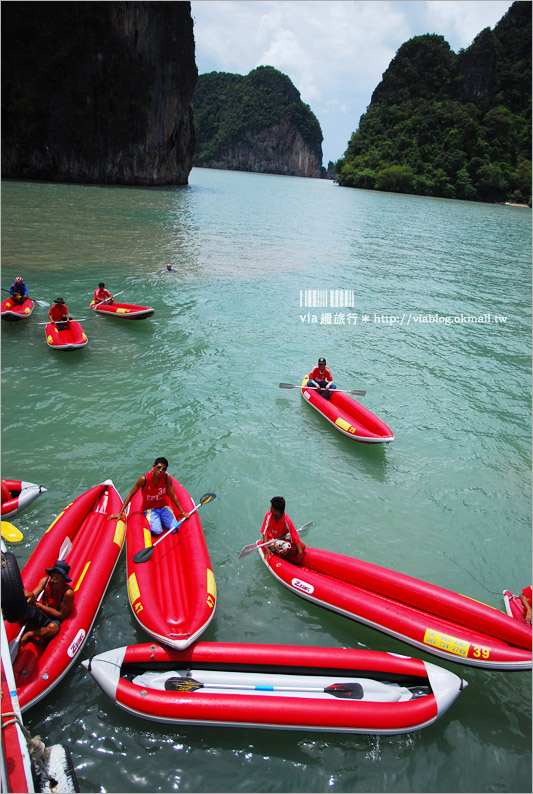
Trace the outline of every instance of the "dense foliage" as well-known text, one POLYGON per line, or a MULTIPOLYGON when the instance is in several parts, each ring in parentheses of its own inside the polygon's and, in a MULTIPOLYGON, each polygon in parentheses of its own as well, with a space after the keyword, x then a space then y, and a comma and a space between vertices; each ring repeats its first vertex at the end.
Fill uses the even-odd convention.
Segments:
POLYGON ((199 76, 193 100, 197 144, 195 162, 199 166, 222 155, 231 147, 241 142, 248 131, 254 133, 268 128, 286 118, 296 126, 306 143, 313 147, 320 147, 323 139, 319 122, 307 104, 302 102, 300 94, 287 76, 270 66, 260 66, 245 76, 219 72, 212 72, 199 76))
POLYGON ((472 200, 531 202, 531 3, 516 1, 492 32, 489 27, 480 33, 470 47, 455 54, 443 37, 434 34, 415 37, 401 46, 373 95, 370 106, 360 120, 359 128, 352 136, 344 156, 335 165, 335 179, 343 186, 472 200))

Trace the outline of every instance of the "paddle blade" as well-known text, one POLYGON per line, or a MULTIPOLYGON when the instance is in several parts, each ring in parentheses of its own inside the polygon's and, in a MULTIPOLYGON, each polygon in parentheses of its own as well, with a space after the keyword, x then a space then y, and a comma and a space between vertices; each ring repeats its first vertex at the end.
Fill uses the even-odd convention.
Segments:
POLYGON ((216 498, 216 494, 214 493, 206 493, 201 497, 200 502, 201 505, 208 503, 216 498))
POLYGON ((191 678, 183 678, 174 676, 169 678, 165 681, 165 691, 175 691, 192 692, 204 687, 204 685, 196 680, 191 678))
POLYGON ((340 698, 362 699, 364 695, 363 688, 361 684, 355 682, 353 683, 343 684, 339 683, 333 684, 323 690, 324 692, 340 698))
POLYGON ((149 560, 153 554, 154 546, 149 547, 145 548, 136 553, 133 557, 133 561, 136 563, 143 563, 149 560))
POLYGON ((65 560, 68 555, 72 549, 73 545, 71 539, 67 536, 64 540, 60 548, 58 559, 61 560, 65 560))
POLYGON ((50 307, 50 303, 47 303, 49 302, 43 300, 33 299, 35 303, 42 307, 50 307))
POLYGON ((366 394, 366 390, 350 390, 349 393, 355 395, 361 396, 365 396, 366 394))
POLYGON ((308 529, 313 523, 313 521, 309 521, 311 522, 308 522, 298 529, 298 533, 300 533, 308 529))
POLYGON ((246 546, 242 549, 238 556, 238 560, 252 553, 260 547, 258 545, 254 543, 246 546))
POLYGON ((282 382, 283 383, 279 383, 279 388, 282 389, 288 389, 301 388, 298 386, 290 383, 286 383, 282 382))
POLYGON ((12 524, 6 521, 1 521, 1 535, 3 539, 13 543, 17 543, 23 540, 23 536, 21 532, 12 524))

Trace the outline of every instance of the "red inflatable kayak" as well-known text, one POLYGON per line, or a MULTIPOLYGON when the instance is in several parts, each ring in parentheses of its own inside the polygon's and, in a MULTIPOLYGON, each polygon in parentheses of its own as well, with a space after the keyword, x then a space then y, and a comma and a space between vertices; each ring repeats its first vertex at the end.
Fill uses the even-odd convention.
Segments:
POLYGON ((7 519, 20 513, 27 507, 42 493, 46 492, 47 488, 30 482, 15 480, 2 479, 2 483, 6 485, 11 494, 11 498, 1 503, 1 513, 2 519, 7 519))
POLYGON ((46 341, 51 348, 59 350, 72 350, 84 347, 88 344, 88 339, 80 323, 73 320, 69 322, 69 327, 59 331, 54 323, 47 323, 45 329, 46 341))
POLYGON ((403 733, 429 726, 449 708, 466 684, 461 678, 430 663, 380 652, 328 648, 199 642, 183 651, 147 644, 118 648, 85 660, 83 664, 103 690, 116 704, 130 714, 162 723, 254 728, 269 728, 379 734, 403 733))
POLYGON ((1 302, 1 318, 11 321, 16 321, 29 318, 33 311, 35 305, 33 300, 27 297, 22 304, 15 304, 11 298, 9 298, 1 302))
POLYGON ((304 565, 298 566, 272 554, 268 561, 260 548, 259 553, 272 574, 286 587, 303 598, 384 632, 425 651, 456 662, 489 669, 523 670, 532 668, 531 627, 520 623, 497 609, 443 588, 376 565, 335 553, 307 547, 304 565))
MULTIPOLYGON (((127 520, 127 537, 126 541, 127 559, 128 594, 133 613, 145 631, 157 640, 178 649, 183 649, 195 641, 206 628, 213 616, 216 603, 216 585, 200 520, 197 512, 184 522, 175 534, 170 533, 156 545, 150 558, 145 562, 135 562, 133 558, 136 553, 153 545, 158 538, 152 538, 148 522, 142 510, 142 494, 139 490, 132 499, 127 520)), ((189 511, 195 506, 186 489, 175 479, 171 477, 177 497, 185 510, 189 511)))
POLYGON ((75 661, 89 634, 122 548, 126 528, 122 521, 109 521, 108 517, 121 509, 121 499, 112 482, 109 480, 92 488, 78 497, 60 513, 43 536, 21 572, 22 582, 26 590, 33 590, 45 574, 45 569, 51 567, 61 557, 70 565, 71 584, 75 593, 74 607, 62 623, 59 634, 43 646, 39 643, 29 642, 21 648, 18 643, 21 627, 19 623, 6 623, 7 636, 12 648, 13 668, 22 712, 29 709, 49 693, 66 674, 75 661))
POLYGON ((306 376, 302 381, 301 393, 304 400, 327 420, 341 433, 351 439, 365 443, 386 443, 394 441, 394 435, 385 423, 365 407, 346 394, 337 390, 331 390, 331 399, 326 399, 320 395, 316 389, 306 388, 308 377, 306 376))
POLYGON ((111 316, 124 319, 131 319, 138 320, 145 319, 152 316, 155 310, 149 307, 132 304, 120 303, 107 304, 103 303, 97 304, 93 301, 89 307, 98 314, 105 316, 111 316))

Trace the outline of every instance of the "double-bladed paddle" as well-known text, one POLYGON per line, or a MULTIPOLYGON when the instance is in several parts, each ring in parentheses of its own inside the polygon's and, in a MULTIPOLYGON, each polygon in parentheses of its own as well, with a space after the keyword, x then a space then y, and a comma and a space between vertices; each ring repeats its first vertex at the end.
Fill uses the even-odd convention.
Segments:
POLYGON ((113 299, 124 292, 128 290, 131 287, 126 287, 126 288, 108 298, 103 300, 91 307, 93 310, 105 303, 111 299, 113 299))
POLYGON ((14 525, 7 521, 1 521, 1 536, 3 539, 13 543, 19 542, 23 540, 23 535, 14 525))
MULTIPOLYGON (((151 546, 138 551, 133 557, 133 561, 136 563, 143 563, 149 560, 153 553, 155 547, 169 535, 174 533, 177 528, 187 519, 184 517, 173 527, 165 533, 151 546)), ((208 503, 216 498, 216 494, 212 493, 206 493, 201 498, 198 505, 194 506, 193 510, 190 511, 189 516, 198 510, 201 505, 208 503)))
MULTIPOLYGON (((16 638, 9 643, 9 649, 11 661, 14 662, 19 650, 20 640, 25 630, 27 623, 25 622, 16 638)), ((67 536, 64 540, 59 550, 58 560, 65 560, 72 548, 72 540, 67 536)), ((43 588, 36 600, 40 601, 44 593, 44 588, 43 588)), ((49 576, 47 580, 48 583, 49 576)))
MULTIPOLYGON (((27 299, 33 300, 37 304, 42 307, 50 307, 50 303, 46 301, 32 298, 29 296, 27 296, 27 299)), ((2 288, 2 291, 8 292, 10 291, 6 288, 2 288)))
MULTIPOLYGON (((260 544, 250 544, 242 548, 241 552, 239 553, 238 560, 252 553, 256 550, 260 548, 271 544, 280 538, 275 538, 260 544)), ((310 521, 297 530, 299 534, 305 531, 313 524, 313 521, 310 521)), ((286 534, 283 539, 288 538, 290 534, 286 534)))
MULTIPOLYGON (((302 389, 300 388, 316 389, 319 387, 315 386, 306 386, 304 387, 289 383, 279 383, 279 388, 284 389, 302 389)), ((366 390, 346 390, 336 388, 329 391, 332 393, 338 391, 344 393, 362 396, 366 396, 366 390)))
POLYGON ((362 699, 364 695, 363 687, 359 682, 336 683, 324 688, 318 687, 255 685, 216 683, 203 683, 191 678, 183 678, 176 676, 172 676, 165 681, 165 691, 173 691, 192 692, 202 688, 262 691, 305 692, 323 692, 341 698, 362 699))

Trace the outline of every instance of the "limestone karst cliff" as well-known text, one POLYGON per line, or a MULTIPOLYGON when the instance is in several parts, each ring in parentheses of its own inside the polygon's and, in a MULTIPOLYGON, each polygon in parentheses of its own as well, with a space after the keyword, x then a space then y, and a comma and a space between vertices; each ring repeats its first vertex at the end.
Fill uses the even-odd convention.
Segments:
POLYGON ((320 178, 322 162, 322 133, 318 121, 288 77, 272 67, 258 67, 246 76, 214 72, 199 76, 193 102, 197 139, 196 165, 204 167, 320 178))
POLYGON ((14 2, 2 4, 2 176, 68 182, 148 185, 187 184, 196 142, 191 102, 197 79, 192 17, 189 2, 14 2))

